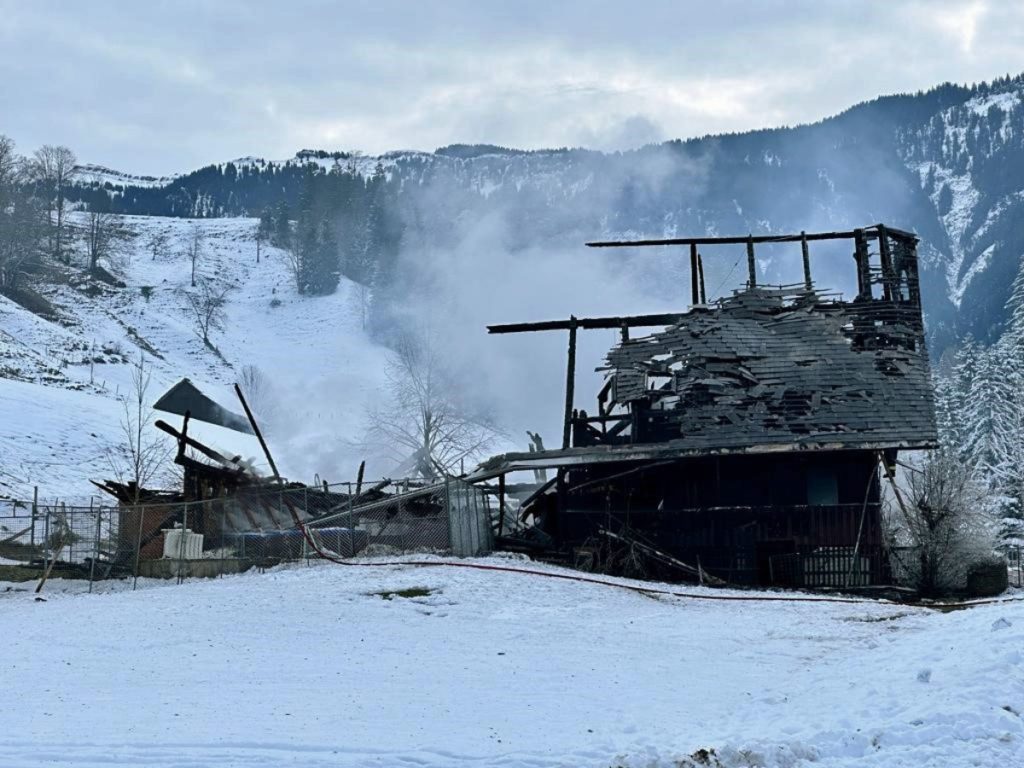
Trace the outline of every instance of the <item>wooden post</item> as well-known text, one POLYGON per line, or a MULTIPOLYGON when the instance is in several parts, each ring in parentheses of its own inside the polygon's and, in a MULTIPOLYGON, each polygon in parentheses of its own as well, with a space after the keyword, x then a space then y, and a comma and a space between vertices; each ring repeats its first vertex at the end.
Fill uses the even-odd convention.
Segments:
POLYGON ((700 297, 700 302, 702 305, 707 303, 707 299, 705 289, 705 285, 703 265, 702 255, 698 252, 697 257, 697 261, 699 281, 700 297))
POLYGON ((886 300, 892 300, 897 292, 894 277, 892 265, 892 261, 888 238, 885 226, 880 224, 877 228, 879 244, 879 251, 883 280, 883 295, 886 300))
POLYGON ((697 245, 691 242, 690 247, 691 290, 691 304, 695 306, 700 303, 699 279, 698 272, 698 258, 697 245))
POLYGON ((31 525, 30 544, 32 549, 34 550, 36 541, 35 533, 36 529, 36 519, 38 512, 38 486, 34 486, 33 496, 31 525))
POLYGON ((504 473, 498 477, 499 491, 499 516, 498 537, 502 536, 504 527, 505 515, 506 475, 504 473))
POLYGON ((569 448, 571 443, 572 423, 572 414, 574 398, 577 321, 575 316, 570 316, 568 355, 566 379, 566 390, 562 448, 569 448))
POLYGON ((355 495, 357 497, 361 494, 362 490, 362 486, 364 477, 365 467, 365 459, 360 463, 357 475, 355 495))
POLYGON ((756 266, 753 239, 752 241, 752 234, 748 239, 746 244, 748 271, 748 287, 753 288, 757 286, 756 275, 756 266))
POLYGON ((620 329, 621 340, 623 343, 628 342, 630 338, 629 326, 627 324, 623 324, 620 329))
POLYGON ((803 269, 805 289, 809 292, 813 289, 810 265, 809 250, 809 245, 806 236, 806 232, 801 231, 801 245, 803 269))
POLYGON ((871 299, 871 294, 870 279, 867 247, 863 229, 854 229, 855 250, 854 257, 856 263, 858 276, 858 298, 863 299, 871 299))

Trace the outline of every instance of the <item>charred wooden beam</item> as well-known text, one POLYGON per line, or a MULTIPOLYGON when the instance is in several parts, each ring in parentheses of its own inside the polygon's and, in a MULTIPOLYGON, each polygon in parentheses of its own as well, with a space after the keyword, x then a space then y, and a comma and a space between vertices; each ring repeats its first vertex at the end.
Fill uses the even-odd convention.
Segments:
MULTIPOLYGON (((231 470, 243 471, 242 467, 236 460, 227 457, 184 433, 179 431, 162 420, 157 420, 154 426, 179 440, 179 445, 191 447, 203 455, 231 470)), ((186 458, 181 450, 176 460, 180 464, 186 458)))
POLYGON ((886 229, 883 225, 879 225, 879 253, 881 264, 883 280, 883 295, 886 300, 891 300, 897 291, 895 276, 893 271, 892 260, 886 229))
POLYGON ((810 263, 809 246, 807 236, 805 232, 801 232, 801 247, 805 290, 810 291, 813 289, 812 282, 810 263))
POLYGON ((494 334, 518 333, 527 332, 563 330, 569 330, 574 326, 581 330, 606 329, 622 329, 633 327, 669 326, 677 323, 684 317, 684 313, 663 313, 657 314, 617 317, 583 318, 572 318, 568 320, 559 320, 492 325, 488 326, 488 332, 494 334))
MULTIPOLYGON (((801 242, 804 238, 809 241, 855 239, 857 230, 815 233, 806 233, 779 235, 747 236, 678 238, 607 241, 596 241, 585 243, 589 247, 626 247, 680 245, 743 245, 751 242, 755 244, 774 243, 801 242)), ((916 243, 918 239, 915 234, 887 226, 886 231, 889 236, 899 239, 916 243)), ((878 226, 861 229, 866 239, 875 239, 879 237, 878 226)))
POLYGON ((698 253, 697 256, 697 263, 699 284, 700 302, 702 305, 707 303, 704 274, 702 254, 698 253))
POLYGON ((746 240, 746 248, 748 272, 748 286, 753 289, 757 284, 756 277, 756 264, 754 248, 754 241, 752 236, 746 240))
POLYGON ((691 304, 696 305, 700 303, 700 292, 698 270, 698 256, 697 245, 691 242, 690 247, 691 290, 691 304))
POLYGON ((562 448, 569 448, 571 443, 572 413, 574 398, 577 330, 577 320, 574 316, 570 319, 566 379, 565 410, 563 424, 563 433, 562 448))

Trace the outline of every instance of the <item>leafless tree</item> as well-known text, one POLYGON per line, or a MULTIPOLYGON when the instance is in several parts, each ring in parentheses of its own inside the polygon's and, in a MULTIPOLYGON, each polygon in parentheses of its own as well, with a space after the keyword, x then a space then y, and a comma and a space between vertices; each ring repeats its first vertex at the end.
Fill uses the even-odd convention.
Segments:
POLYGON ((996 537, 996 518, 992 501, 986 488, 969 468, 951 452, 939 451, 909 465, 886 506, 886 520, 896 563, 906 578, 926 596, 934 596, 963 588, 970 565, 991 557, 996 537))
POLYGON ((120 425, 124 443, 119 450, 108 451, 108 460, 111 470, 119 482, 129 486, 133 494, 132 503, 139 503, 141 491, 165 469, 172 452, 172 443, 146 431, 146 426, 152 420, 154 413, 149 403, 151 376, 144 355, 140 353, 139 362, 132 367, 130 392, 121 398, 123 412, 120 425))
POLYGON ((397 343, 386 369, 388 400, 382 406, 373 408, 368 413, 368 442, 388 449, 393 458, 400 459, 411 453, 415 470, 425 478, 432 479, 442 474, 455 475, 463 461, 477 459, 500 433, 493 421, 465 398, 451 370, 440 355, 436 339, 427 334, 408 334, 397 343))
POLYGON ((197 286, 196 277, 196 270, 198 261, 202 253, 203 247, 203 239, 202 234, 198 226, 194 226, 191 232, 190 237, 186 246, 186 254, 190 260, 191 264, 191 285, 193 288, 197 286))
POLYGON ((162 254, 166 251, 169 243, 169 234, 165 231, 161 230, 154 233, 150 238, 148 242, 148 248, 154 261, 162 254))
POLYGON ((300 250, 296 245, 292 244, 285 247, 281 246, 285 256, 285 260, 293 277, 297 290, 301 284, 302 259, 300 250))
POLYGON ((181 291, 186 300, 188 311, 193 321, 193 329, 196 334, 209 349, 217 351, 209 338, 214 331, 222 330, 225 316, 226 297, 231 290, 230 286, 218 287, 208 278, 200 277, 196 284, 197 290, 189 291, 181 291))
POLYGON ((262 369, 254 365, 248 364, 242 367, 238 385, 242 390, 251 409, 260 421, 262 430, 268 434, 272 431, 276 407, 276 397, 271 380, 262 369))
POLYGON ((65 200, 67 189, 73 181, 77 159, 73 152, 65 146, 44 145, 34 153, 32 166, 36 181, 45 190, 48 197, 51 215, 52 236, 51 241, 52 252, 55 258, 69 262, 70 256, 65 253, 64 242, 66 207, 65 200))
POLYGON ((28 263, 40 253, 47 230, 46 211, 39 201, 31 196, 25 185, 25 163, 15 152, 14 143, 7 137, 0 135, 0 290, 9 291, 14 290, 28 263))
POLYGON ((110 256, 117 237, 113 215, 105 212, 91 211, 87 218, 85 235, 90 273, 95 272, 99 265, 99 260, 110 256))

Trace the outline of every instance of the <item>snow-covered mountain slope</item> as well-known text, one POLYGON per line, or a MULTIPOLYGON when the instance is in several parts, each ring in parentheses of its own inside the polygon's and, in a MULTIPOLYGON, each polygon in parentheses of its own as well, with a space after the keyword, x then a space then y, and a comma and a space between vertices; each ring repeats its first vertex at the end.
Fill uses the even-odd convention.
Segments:
MULTIPOLYGON (((354 475, 360 452, 351 442, 360 435, 362 420, 370 396, 379 396, 384 350, 370 342, 362 330, 355 285, 343 279, 337 293, 327 297, 301 297, 296 293, 283 252, 265 245, 258 265, 253 237, 256 221, 248 219, 183 220, 152 217, 118 217, 125 238, 109 268, 125 285, 119 288, 84 277, 80 267, 52 273, 41 290, 56 309, 56 318, 45 319, 0 296, 0 495, 29 498, 35 485, 43 496, 80 499, 90 495, 89 479, 110 476, 108 452, 123 441, 121 399, 131 392, 132 367, 142 354, 153 375, 148 402, 185 376, 231 409, 241 410, 230 387, 248 364, 259 368, 271 384, 279 405, 264 415, 275 456, 284 474, 311 482, 314 471, 340 479, 354 475), (184 248, 197 228, 203 243, 196 274, 230 287, 223 330, 211 334, 219 355, 198 339, 182 292, 190 287, 191 265, 184 248), (149 245, 157 234, 167 235, 167 245, 153 258, 149 245)), ((265 464, 255 440, 220 428, 196 424, 194 430, 216 444, 265 464)), ((72 224, 81 224, 81 214, 73 215, 72 224)), ((179 418, 158 413, 173 424, 179 418)))
POLYGON ((726 234, 809 230, 866 225, 880 221, 918 232, 922 238, 924 300, 932 344, 937 353, 967 334, 989 341, 999 335, 1005 315, 1003 305, 1024 248, 1024 234, 1016 225, 1024 211, 1024 76, 968 87, 945 84, 927 92, 879 98, 812 125, 668 142, 616 154, 569 148, 526 152, 487 145, 446 147, 433 152, 391 152, 375 157, 357 153, 304 150, 284 162, 245 158, 182 175, 161 187, 124 185, 115 204, 126 213, 173 213, 177 215, 256 215, 268 205, 297 205, 303 173, 349 167, 368 177, 379 165, 406 190, 430 190, 439 201, 432 219, 444 223, 501 214, 509 218, 514 248, 575 243, 594 237, 642 235, 669 236, 685 232, 726 234))
MULTIPOLYGON (((45 604, 34 602, 31 591, 0 592, 0 630, 4 637, 4 695, 0 701, 0 764, 25 768, 147 766, 266 767, 569 768, 904 768, 1017 767, 1023 764, 1024 604, 1021 600, 948 613, 875 602, 848 604, 766 602, 764 593, 689 588, 705 600, 684 599, 564 580, 572 571, 528 564, 563 579, 465 568, 471 564, 524 566, 508 559, 462 560, 459 568, 438 567, 438 558, 421 557, 433 566, 342 567, 323 563, 185 584, 139 582, 143 589, 112 594, 59 594, 88 584, 48 581, 45 604), (728 594, 741 594, 745 602, 718 602, 728 594)), ((131 581, 97 583, 96 590, 131 589, 131 581)), ((673 588, 621 579, 620 585, 673 588)))

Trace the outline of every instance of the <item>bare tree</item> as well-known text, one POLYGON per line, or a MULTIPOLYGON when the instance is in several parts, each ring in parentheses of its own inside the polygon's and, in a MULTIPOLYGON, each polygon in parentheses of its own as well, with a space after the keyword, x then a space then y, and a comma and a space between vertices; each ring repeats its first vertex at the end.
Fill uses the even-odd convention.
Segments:
POLYGON ((285 247, 280 245, 284 253, 286 262, 294 280, 297 289, 300 289, 302 282, 302 256, 300 250, 293 243, 285 247))
POLYGON ((39 201, 31 196, 25 185, 25 163, 15 152, 15 145, 8 137, 0 135, 0 290, 9 292, 14 290, 28 263, 40 253, 46 233, 46 211, 39 201))
POLYGON ((242 367, 238 384, 242 390, 251 409, 260 421, 263 431, 269 434, 272 430, 276 408, 276 397, 271 380, 262 369, 254 365, 248 364, 242 367))
POLYGON ((86 242, 90 273, 96 272, 100 259, 107 258, 111 255, 112 249, 116 240, 116 231, 114 225, 114 216, 106 212, 93 211, 89 213, 86 225, 86 242))
POLYGON ((969 468, 951 452, 939 451, 910 465, 886 506, 886 521, 895 561, 905 578, 927 596, 934 596, 964 588, 968 567, 991 557, 996 537, 996 523, 993 505, 986 488, 969 468))
POLYGON ((154 233, 150 238, 148 242, 148 248, 154 261, 162 254, 166 251, 169 243, 169 236, 166 231, 162 230, 154 233))
POLYGON ((172 452, 172 444, 154 434, 147 433, 145 427, 152 420, 154 413, 149 403, 151 376, 144 355, 140 353, 139 362, 132 367, 130 392, 121 398, 123 412, 120 425, 124 443, 119 450, 108 451, 108 461, 116 479, 129 487, 132 493, 132 503, 139 504, 141 492, 166 466, 172 452))
POLYGON ((190 260, 191 264, 191 287, 197 287, 196 274, 197 263, 202 253, 203 247, 203 239, 202 234, 198 226, 193 226, 189 240, 186 246, 186 254, 190 260))
POLYGON ((390 452, 393 458, 403 458, 411 453, 415 470, 423 477, 433 479, 441 474, 454 475, 464 460, 476 460, 500 433, 490 418, 473 406, 464 396, 451 370, 442 359, 435 339, 429 334, 416 335, 408 334, 397 343, 386 369, 389 399, 385 405, 371 409, 368 414, 369 431, 368 442, 381 445, 390 452))
POLYGON ((201 277, 196 284, 198 290, 190 291, 181 291, 186 300, 188 312, 192 318, 194 332, 210 350, 218 351, 209 338, 214 331, 222 330, 225 316, 226 297, 231 290, 230 286, 218 287, 210 279, 201 277))
POLYGON ((70 256, 64 250, 65 219, 66 211, 65 198, 67 190, 74 178, 77 159, 73 152, 64 146, 45 145, 35 152, 32 165, 35 178, 45 191, 48 197, 51 215, 52 236, 51 243, 52 252, 55 257, 69 263, 70 256))

